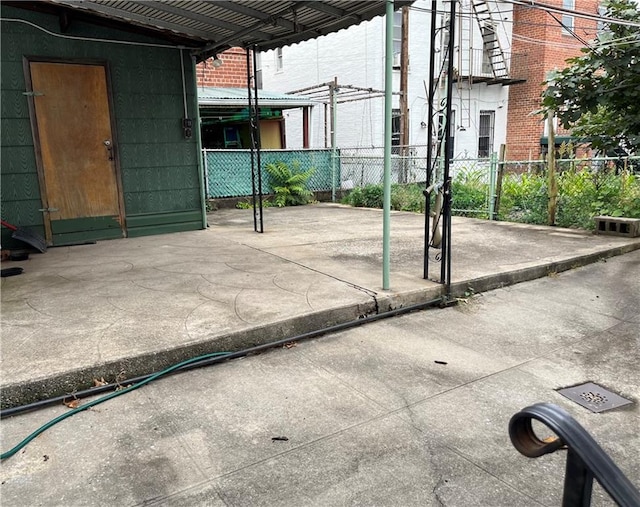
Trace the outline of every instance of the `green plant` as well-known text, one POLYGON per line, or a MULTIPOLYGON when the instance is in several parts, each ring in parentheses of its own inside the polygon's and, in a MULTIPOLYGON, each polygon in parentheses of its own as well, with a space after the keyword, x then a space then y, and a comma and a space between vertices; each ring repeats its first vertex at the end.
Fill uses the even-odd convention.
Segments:
POLYGON ((361 187, 355 187, 347 194, 343 197, 341 201, 343 204, 347 204, 356 207, 364 207, 364 201, 363 192, 361 187))
MULTIPOLYGON (((253 205, 252 198, 248 197, 243 201, 239 201, 237 202, 235 207, 238 209, 252 209, 253 205)), ((262 203, 263 207, 263 208, 272 207, 275 205, 270 200, 263 199, 262 203)))
POLYGON ((280 161, 266 165, 266 170, 268 174, 271 187, 275 193, 275 204, 279 207, 308 204, 312 200, 313 194, 307 187, 308 181, 315 171, 314 167, 304 172, 299 170, 299 163, 294 162, 291 169, 286 163, 280 161))
POLYGON ((425 198, 422 191, 423 187, 417 184, 395 184, 391 186, 391 209, 397 210, 423 213, 425 208, 425 198))
POLYGON ((499 218, 503 220, 519 222, 545 224, 547 219, 547 205, 548 201, 547 192, 546 176, 537 174, 528 174, 509 174, 504 177, 502 185, 502 190, 501 203, 499 213, 499 218))
MULTIPOLYGON (((595 171, 585 167, 580 168, 580 160, 557 176, 559 193, 556 220, 558 226, 590 229, 594 227, 593 217, 597 215, 622 216, 640 219, 640 176, 626 171, 617 174, 612 170, 595 171)), ((518 174, 508 173, 503 180, 499 216, 500 220, 539 224, 547 224, 548 203, 547 178, 544 172, 518 174)), ((452 184, 452 191, 454 214, 466 214, 465 210, 486 210, 488 186, 481 171, 473 170, 462 170, 452 184)), ((425 200, 422 191, 424 187, 418 184, 393 184, 391 188, 391 209, 424 213, 425 200)), ((362 188, 354 188, 341 202, 354 206, 382 207, 383 195, 383 185, 368 185, 362 188)), ((478 218, 484 214, 473 213, 478 218)))
POLYGON ((638 25, 640 13, 634 0, 609 0, 603 3, 607 17, 630 22, 606 24, 606 29, 598 31, 595 40, 582 50, 582 54, 567 60, 563 69, 549 72, 542 95, 542 113, 555 115, 563 127, 570 130, 573 136, 588 138, 592 146, 604 152, 621 148, 629 152, 637 151, 640 147, 640 74, 637 70, 640 47, 640 29, 638 25))
MULTIPOLYGON (((578 170, 569 169, 558 175, 558 202, 556 218, 556 225, 563 227, 576 227, 590 229, 594 227, 593 217, 598 215, 619 216, 634 218, 640 218, 640 180, 637 176, 625 171, 619 174, 609 170, 594 171, 583 168, 578 170)), ((547 204, 548 200, 545 174, 521 175, 510 174, 505 177, 503 181, 500 216, 504 220, 528 223, 545 224, 547 217, 547 204)))
POLYGON ((487 209, 488 184, 485 180, 486 176, 486 172, 478 169, 469 169, 463 168, 458 173, 452 182, 452 207, 456 215, 467 216, 486 217, 486 212, 483 211, 487 209))

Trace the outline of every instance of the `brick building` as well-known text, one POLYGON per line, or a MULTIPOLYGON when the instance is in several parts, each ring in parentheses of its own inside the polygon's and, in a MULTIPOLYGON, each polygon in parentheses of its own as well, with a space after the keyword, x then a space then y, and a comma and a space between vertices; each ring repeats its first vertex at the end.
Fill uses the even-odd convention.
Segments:
MULTIPOLYGON (((217 55, 222 65, 214 65, 214 57, 196 65, 196 76, 198 88, 198 96, 201 119, 201 132, 203 147, 211 149, 245 149, 251 145, 251 133, 249 119, 247 82, 247 51, 239 47, 234 47, 217 55)), ((313 104, 310 100, 279 93, 262 90, 259 67, 256 71, 256 78, 258 82, 260 111, 260 144, 263 149, 281 149, 287 146, 285 131, 285 115, 283 111, 300 109, 306 120, 304 131, 304 148, 309 147, 308 134, 308 115, 313 104)))
POLYGON ((220 54, 219 58, 222 62, 221 67, 214 67, 212 58, 198 64, 196 68, 198 87, 247 88, 247 61, 246 50, 239 48, 232 48, 220 54))
MULTIPOLYGON (((542 89, 542 83, 550 70, 566 67, 565 59, 579 55, 584 45, 573 36, 571 32, 583 39, 589 41, 595 38, 597 30, 597 22, 568 15, 554 14, 561 24, 548 13, 541 10, 523 6, 515 6, 513 16, 512 49, 513 53, 524 53, 528 54, 526 69, 518 69, 516 72, 526 78, 526 82, 510 87, 509 94, 507 122, 507 158, 511 160, 528 160, 538 158, 541 153, 546 152, 547 133, 544 118, 533 113, 540 108, 540 97, 542 89)), ((578 3, 573 0, 548 0, 546 4, 597 14, 599 4, 598 0, 582 0, 578 3)), ((556 130, 556 144, 566 140, 569 133, 556 130)))

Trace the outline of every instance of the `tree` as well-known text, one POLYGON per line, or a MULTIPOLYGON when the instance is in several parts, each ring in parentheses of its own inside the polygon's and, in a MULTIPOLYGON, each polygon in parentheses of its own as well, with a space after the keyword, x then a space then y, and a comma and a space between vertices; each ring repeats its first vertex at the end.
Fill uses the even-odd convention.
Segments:
MULTIPOLYGON (((542 94, 542 112, 546 114, 553 110, 563 127, 570 130, 574 136, 585 139, 595 148, 606 153, 623 151, 630 154, 640 151, 640 27, 609 23, 598 35, 594 42, 582 49, 582 55, 567 60, 568 67, 550 73, 545 83, 547 87, 542 94)), ((640 24, 640 13, 634 0, 610 0, 605 3, 607 17, 628 21, 640 24)))

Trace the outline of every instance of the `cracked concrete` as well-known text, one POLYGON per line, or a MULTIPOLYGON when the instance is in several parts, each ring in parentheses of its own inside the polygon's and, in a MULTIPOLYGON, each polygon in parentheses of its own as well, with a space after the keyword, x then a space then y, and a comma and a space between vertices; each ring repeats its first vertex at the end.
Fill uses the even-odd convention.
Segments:
MULTIPOLYGON (((511 444, 508 433, 509 418, 524 407, 541 401, 559 405, 584 426, 632 482, 640 486, 640 341, 640 250, 583 267, 470 297, 456 307, 423 311, 388 319, 159 380, 77 414, 40 435, 15 456, 0 462, 0 492, 3 504, 17 507, 106 505, 195 507, 374 505, 378 506, 517 507, 561 505, 567 452, 561 451, 534 459, 524 458, 511 444), (630 406, 595 414, 557 393, 559 387, 591 380, 633 401, 630 406)), ((48 421, 69 411, 60 404, 1 421, 3 452, 48 421)), ((592 506, 614 505, 605 492, 595 484, 592 506)), ((551 436, 550 429, 535 427, 540 437, 551 436)))
MULTIPOLYGON (((422 278, 424 216, 394 211, 391 221, 391 290, 382 290, 382 211, 323 204, 303 207, 265 210, 265 234, 255 234, 251 210, 222 210, 209 214, 210 226, 207 230, 101 242, 97 244, 49 249, 46 254, 33 254, 28 261, 8 264, 24 267, 23 275, 2 279, 2 350, 1 371, 2 407, 12 406, 91 387, 95 378, 113 379, 124 371, 126 378, 151 373, 191 357, 211 352, 234 351, 438 298, 442 293, 442 285, 422 278)), ((554 273, 640 248, 640 240, 593 235, 582 231, 454 218, 453 233, 452 289, 457 296, 469 290, 483 291, 554 273)), ((430 279, 439 278, 439 264, 431 260, 430 279)))

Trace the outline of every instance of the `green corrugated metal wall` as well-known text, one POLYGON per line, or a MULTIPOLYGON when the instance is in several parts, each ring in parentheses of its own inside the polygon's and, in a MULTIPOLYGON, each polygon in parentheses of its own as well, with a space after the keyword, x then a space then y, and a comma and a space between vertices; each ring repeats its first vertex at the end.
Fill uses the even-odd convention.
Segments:
MULTIPOLYGON (((40 195, 28 107, 23 66, 23 56, 104 60, 109 63, 114 111, 114 122, 116 126, 128 235, 133 236, 202 228, 202 221, 197 142, 195 138, 184 140, 181 124, 183 113, 182 78, 180 71, 180 55, 178 49, 135 46, 64 39, 49 35, 34 27, 21 23, 2 21, 1 32, 1 174, 1 212, 4 219, 44 234, 40 195)), ((147 42, 163 42, 103 27, 72 21, 71 28, 65 35, 147 42)), ((23 19, 56 33, 60 33, 58 17, 1 5, 2 18, 23 19)), ((193 73, 189 57, 185 53, 184 64, 186 75, 187 101, 190 117, 195 118, 195 98, 193 94, 193 73)), ((2 247, 11 246, 8 231, 2 230, 2 247)))

